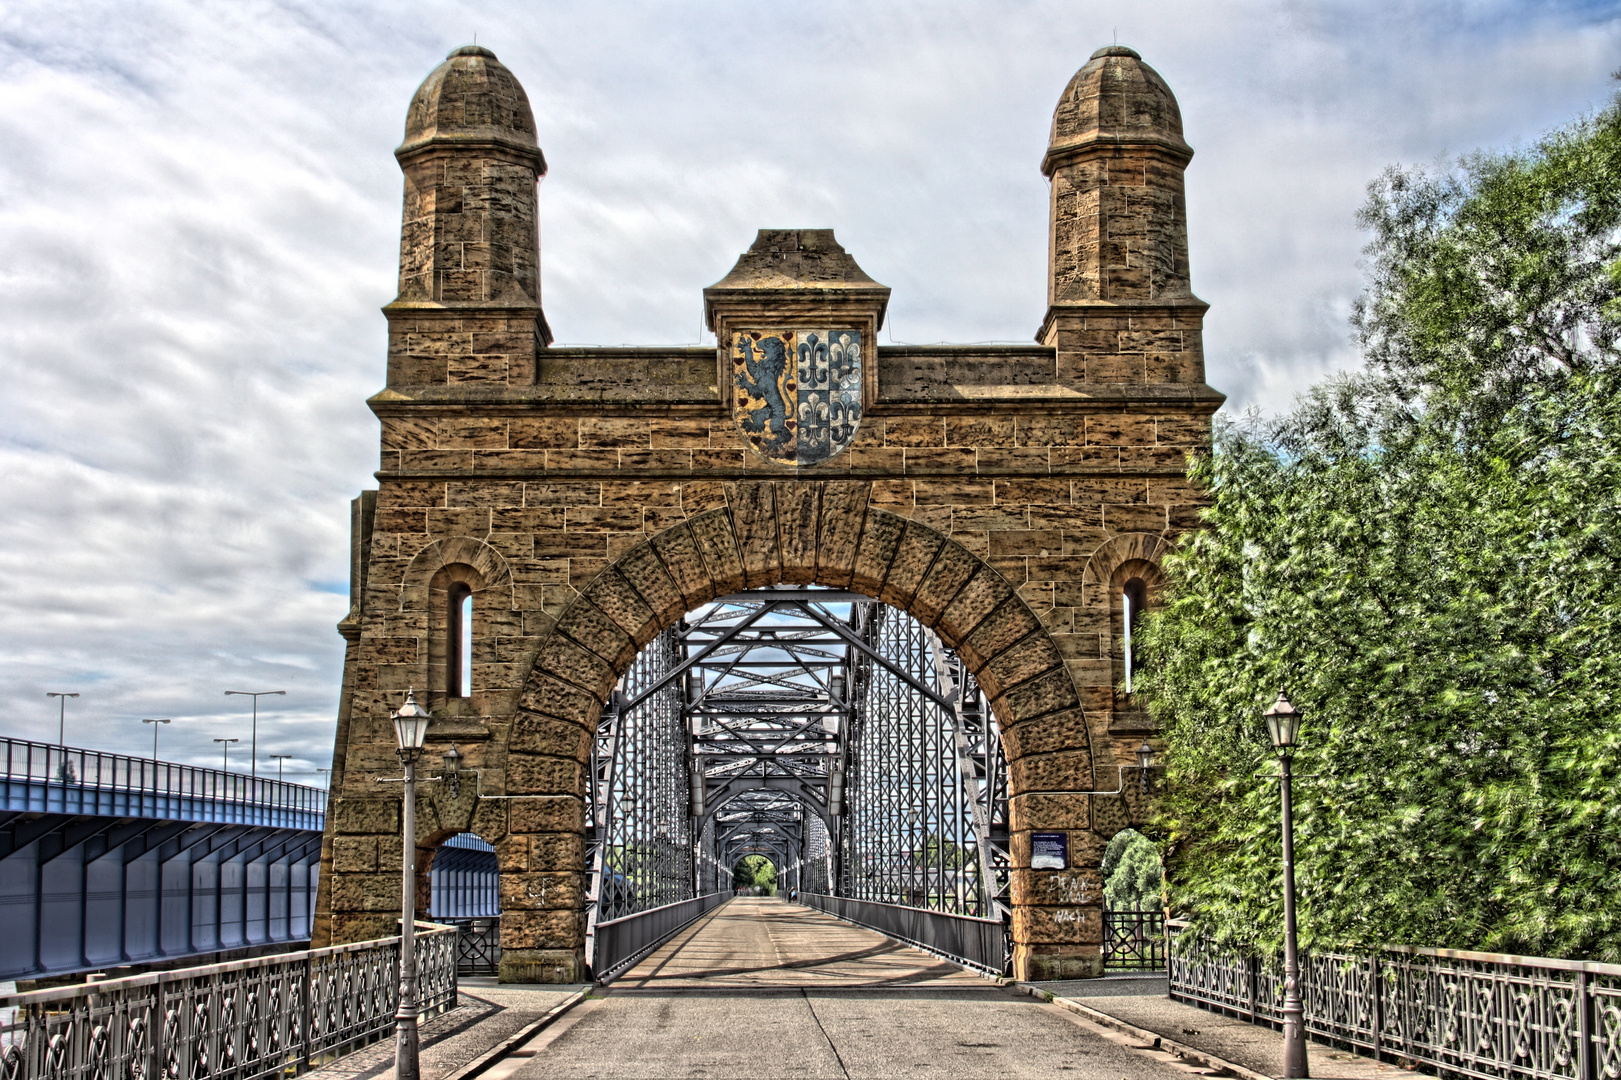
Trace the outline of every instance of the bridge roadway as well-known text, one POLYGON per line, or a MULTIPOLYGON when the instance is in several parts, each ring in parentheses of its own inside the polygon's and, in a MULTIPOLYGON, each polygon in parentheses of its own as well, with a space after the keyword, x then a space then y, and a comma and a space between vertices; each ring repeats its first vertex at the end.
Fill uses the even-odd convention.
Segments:
POLYGON ((781 899, 741 898, 732 900, 683 932, 625 975, 559 1020, 514 1056, 496 1065, 482 1080, 525 1080, 654 1077, 751 1078, 985 1077, 1073 1077, 1079 1080, 1185 1080, 1195 1070, 1164 1054, 1139 1052, 1122 1036, 877 934, 781 899))

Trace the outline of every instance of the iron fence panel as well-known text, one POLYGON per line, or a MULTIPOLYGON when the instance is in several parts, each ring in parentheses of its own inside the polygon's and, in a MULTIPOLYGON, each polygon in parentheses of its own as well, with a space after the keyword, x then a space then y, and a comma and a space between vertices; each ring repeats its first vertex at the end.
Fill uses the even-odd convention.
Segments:
POLYGON ((1117 911, 1105 910, 1103 914, 1103 954, 1105 968, 1148 970, 1163 970, 1166 964, 1164 912, 1117 911))
MULTIPOLYGON (((1613 1080, 1621 1079, 1621 965, 1394 946, 1368 954, 1328 953, 1302 956, 1302 992, 1308 1033, 1320 1038, 1447 1074, 1494 1080, 1613 1080)), ((1171 923, 1168 928, 1170 997, 1276 1027, 1281 1026, 1282 986, 1274 965, 1236 948, 1218 946, 1171 923)))
POLYGON ((458 928, 456 970, 459 975, 485 976, 498 974, 501 954, 498 918, 470 918, 450 920, 436 920, 454 925, 458 928))
MULTIPOLYGON (((396 938, 0 997, 0 1080, 259 1080, 275 1075, 295 1075, 390 1034, 398 1001, 399 943, 396 938)), ((455 1005, 455 928, 431 926, 417 935, 422 1015, 434 1015, 455 1005)))
POLYGON ((813 893, 800 893, 800 902, 815 909, 946 957, 954 962, 995 975, 1006 974, 1009 954, 1005 924, 1000 919, 985 919, 895 904, 888 904, 813 893))

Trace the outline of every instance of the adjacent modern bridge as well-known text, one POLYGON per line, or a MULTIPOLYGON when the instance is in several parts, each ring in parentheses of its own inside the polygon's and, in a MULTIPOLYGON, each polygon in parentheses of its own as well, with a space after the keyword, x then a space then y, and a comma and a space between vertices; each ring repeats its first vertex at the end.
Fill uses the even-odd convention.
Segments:
POLYGON ((319 849, 327 796, 322 789, 204 768, 14 739, 0 739, 0 927, 0 979, 28 979, 308 941, 319 871, 319 849))

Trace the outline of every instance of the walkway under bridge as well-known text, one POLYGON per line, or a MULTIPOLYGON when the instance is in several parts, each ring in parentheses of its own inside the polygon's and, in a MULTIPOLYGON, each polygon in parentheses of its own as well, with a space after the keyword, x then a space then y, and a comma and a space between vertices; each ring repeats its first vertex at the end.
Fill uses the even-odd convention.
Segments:
POLYGON ((624 967, 659 934, 599 933, 648 911, 709 896, 691 915, 731 892, 734 868, 751 853, 771 860, 781 893, 819 894, 1001 925, 1009 914, 1005 763, 994 721, 965 666, 926 628, 902 613, 859 594, 824 589, 776 589, 730 595, 691 614, 644 649, 611 698, 600 723, 592 757, 587 828, 592 873, 587 920, 598 977, 624 967))
POLYGON ((0 739, 0 928, 0 980, 25 979, 175 960, 308 941, 319 868, 319 848, 326 803, 325 790, 216 770, 13 739, 0 739))

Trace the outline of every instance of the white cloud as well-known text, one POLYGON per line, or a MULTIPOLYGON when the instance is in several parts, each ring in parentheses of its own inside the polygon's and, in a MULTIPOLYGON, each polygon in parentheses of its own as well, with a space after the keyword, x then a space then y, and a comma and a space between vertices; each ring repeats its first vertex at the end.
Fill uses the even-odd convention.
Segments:
POLYGON ((1311 381, 1357 362, 1345 318, 1358 286, 1356 212, 1365 184, 1390 162, 1425 163, 1477 147, 1510 145, 1606 100, 1621 53, 1621 26, 1611 8, 1570 3, 1137 3, 1060 0, 774 5, 626 3, 52 3, 10 4, 0 16, 0 470, 0 680, 10 702, 0 733, 54 737, 48 688, 83 691, 69 707, 69 741, 149 753, 142 716, 178 717, 161 735, 167 756, 213 763, 216 735, 246 735, 246 708, 223 689, 289 689, 266 704, 261 753, 296 752, 300 771, 326 765, 339 680, 349 497, 371 482, 377 430, 363 400, 382 383, 385 304, 393 293, 401 181, 392 157, 411 90, 450 48, 478 34, 526 84, 552 171, 542 188, 545 309, 560 339, 572 342, 690 342, 699 336, 702 287, 720 278, 760 226, 832 226, 867 271, 895 289, 886 341, 1029 340, 1045 305, 1046 187, 1037 169, 1057 94, 1092 50, 1119 32, 1177 91, 1196 156, 1188 176, 1194 287, 1208 302, 1209 379, 1238 407, 1284 408, 1311 381))

